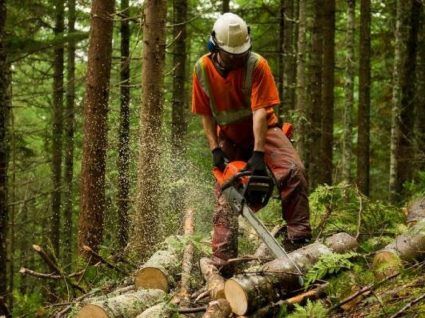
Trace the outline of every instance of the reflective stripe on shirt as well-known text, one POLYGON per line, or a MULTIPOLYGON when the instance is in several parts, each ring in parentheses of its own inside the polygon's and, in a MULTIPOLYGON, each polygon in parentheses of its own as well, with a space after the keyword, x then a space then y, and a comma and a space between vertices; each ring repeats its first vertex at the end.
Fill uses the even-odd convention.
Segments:
POLYGON ((205 93, 208 97, 211 111, 214 118, 219 125, 226 125, 240 121, 252 115, 251 104, 251 98, 252 84, 253 72, 261 57, 258 54, 251 52, 248 58, 243 81, 242 90, 245 100, 245 107, 240 109, 220 111, 217 110, 217 106, 214 98, 204 62, 201 60, 196 63, 195 68, 196 75, 200 85, 205 93))

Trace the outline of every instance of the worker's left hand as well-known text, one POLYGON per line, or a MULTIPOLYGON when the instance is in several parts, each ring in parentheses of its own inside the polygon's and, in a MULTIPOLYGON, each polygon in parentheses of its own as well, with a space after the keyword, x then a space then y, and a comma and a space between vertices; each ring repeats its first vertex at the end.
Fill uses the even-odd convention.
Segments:
POLYGON ((252 171, 254 175, 267 175, 266 165, 264 159, 264 152, 260 151, 254 151, 251 157, 248 161, 246 167, 243 169, 252 171))

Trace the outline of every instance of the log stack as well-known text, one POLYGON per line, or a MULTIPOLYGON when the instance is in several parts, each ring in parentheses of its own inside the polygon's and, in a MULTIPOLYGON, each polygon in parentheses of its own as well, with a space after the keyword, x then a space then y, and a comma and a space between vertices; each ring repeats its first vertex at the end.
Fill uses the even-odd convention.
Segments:
POLYGON ((338 233, 327 239, 324 243, 316 242, 305 247, 288 254, 290 259, 282 258, 274 260, 263 265, 260 271, 249 274, 238 275, 226 281, 225 286, 225 295, 234 313, 238 315, 245 315, 261 308, 272 302, 279 300, 292 291, 300 288, 297 270, 294 263, 305 273, 317 262, 322 255, 333 253, 343 253, 357 249, 357 244, 356 239, 345 233, 338 233))

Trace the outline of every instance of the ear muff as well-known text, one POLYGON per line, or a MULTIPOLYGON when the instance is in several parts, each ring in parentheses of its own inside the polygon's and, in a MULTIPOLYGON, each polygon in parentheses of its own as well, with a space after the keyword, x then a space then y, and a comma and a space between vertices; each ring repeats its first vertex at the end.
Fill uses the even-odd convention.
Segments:
POLYGON ((207 45, 209 52, 213 53, 218 51, 219 49, 219 48, 215 41, 215 31, 212 31, 208 41, 207 45))

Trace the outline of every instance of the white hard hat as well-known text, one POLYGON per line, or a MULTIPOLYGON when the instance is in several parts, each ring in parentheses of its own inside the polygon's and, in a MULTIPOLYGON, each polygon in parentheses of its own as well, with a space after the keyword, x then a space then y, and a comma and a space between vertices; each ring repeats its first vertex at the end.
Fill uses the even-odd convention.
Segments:
POLYGON ((216 21, 213 28, 213 34, 214 40, 220 49, 232 54, 239 54, 244 53, 251 48, 251 41, 249 32, 249 28, 246 23, 242 18, 235 14, 227 12, 220 16, 216 21))

